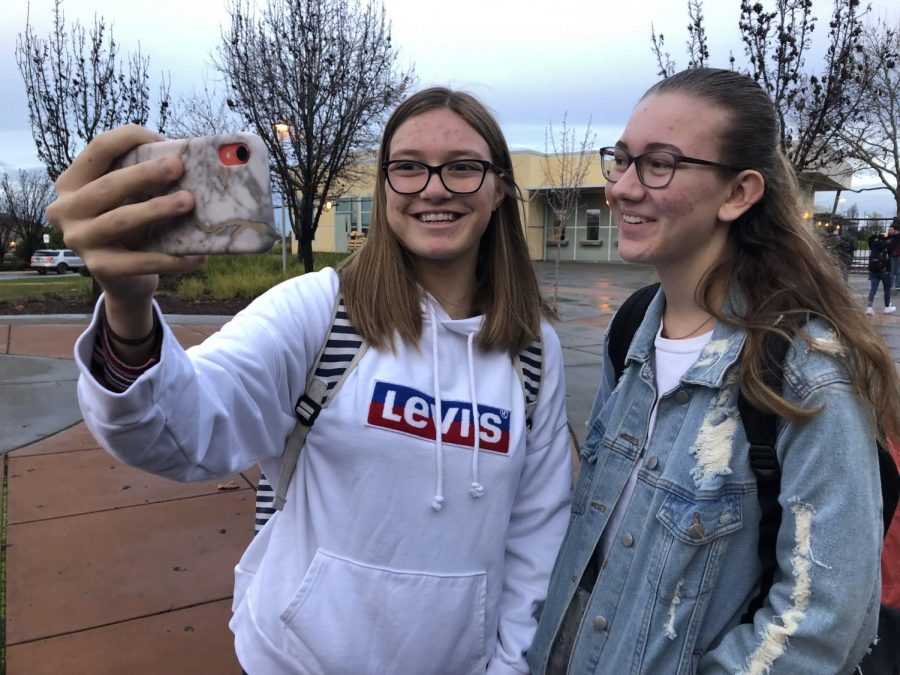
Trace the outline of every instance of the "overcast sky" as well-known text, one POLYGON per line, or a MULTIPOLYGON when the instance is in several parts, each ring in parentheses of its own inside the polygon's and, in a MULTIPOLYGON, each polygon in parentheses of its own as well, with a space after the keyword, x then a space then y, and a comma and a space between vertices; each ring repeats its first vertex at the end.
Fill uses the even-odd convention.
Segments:
MULTIPOLYGON (((419 85, 445 84, 473 92, 495 111, 512 148, 545 149, 545 128, 549 120, 558 123, 566 110, 571 125, 585 125, 590 117, 600 145, 616 141, 639 95, 657 79, 655 61, 650 49, 651 21, 666 37, 667 47, 678 65, 684 65, 688 0, 634 0, 617 2, 600 0, 456 0, 447 3, 430 0, 385 0, 402 63, 415 66, 419 85)), ((227 23, 226 0, 64 0, 63 9, 68 24, 77 19, 87 27, 96 13, 110 21, 122 55, 139 47, 150 60, 154 91, 161 71, 171 74, 173 99, 202 85, 204 74, 215 79, 209 59, 219 42, 221 27, 227 23)), ((15 61, 15 39, 24 29, 29 6, 19 0, 4 0, 0 16, 0 90, 4 95, 0 113, 0 168, 40 166, 31 135, 23 83, 15 61)), ((738 32, 739 0, 707 0, 704 9, 713 65, 727 66, 729 50, 744 61, 738 32)), ((893 202, 886 190, 862 195, 845 194, 846 206, 857 201, 861 212, 878 211, 883 215, 894 215, 893 202)), ((31 0, 31 22, 40 37, 50 34, 53 0, 31 0)), ((819 18, 818 39, 809 62, 821 57, 832 0, 814 0, 814 12, 819 18)), ((900 0, 874 0, 875 14, 900 21, 900 0)))

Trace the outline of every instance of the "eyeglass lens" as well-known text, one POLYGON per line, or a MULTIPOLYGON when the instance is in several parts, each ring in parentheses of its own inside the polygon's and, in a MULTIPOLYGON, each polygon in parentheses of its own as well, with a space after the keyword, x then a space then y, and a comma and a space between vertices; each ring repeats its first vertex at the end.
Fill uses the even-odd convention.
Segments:
POLYGON ((618 181, 628 169, 632 162, 636 162, 636 168, 639 180, 647 187, 665 187, 672 179, 676 166, 676 162, 673 155, 667 152, 653 152, 645 153, 637 157, 632 157, 623 150, 617 148, 613 149, 602 149, 601 154, 601 169, 604 177, 613 182, 618 181))
POLYGON ((431 167, 418 162, 407 161, 390 163, 387 168, 387 177, 391 186, 396 192, 404 194, 412 194, 420 192, 425 189, 432 172, 437 172, 444 186, 451 192, 464 194, 478 191, 483 183, 487 167, 479 161, 458 160, 435 167, 431 167))

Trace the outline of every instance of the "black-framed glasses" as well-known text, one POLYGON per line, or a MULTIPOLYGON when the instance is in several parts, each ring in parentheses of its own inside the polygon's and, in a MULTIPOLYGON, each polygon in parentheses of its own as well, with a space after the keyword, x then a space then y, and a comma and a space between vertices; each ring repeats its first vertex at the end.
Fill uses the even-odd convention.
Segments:
POLYGON ((483 184, 486 175, 489 170, 500 174, 504 171, 487 160, 473 159, 457 159, 437 166, 432 166, 421 162, 409 160, 392 160, 383 162, 382 169, 392 190, 397 193, 407 195, 422 192, 433 174, 437 174, 443 185, 449 192, 457 194, 469 194, 477 192, 483 184))
POLYGON ((720 168, 732 171, 741 171, 745 169, 716 162, 679 155, 668 151, 650 151, 637 156, 632 156, 622 148, 616 147, 604 147, 600 149, 601 169, 603 175, 608 182, 618 182, 632 164, 636 166, 636 172, 639 180, 645 187, 653 189, 665 188, 670 184, 680 163, 686 163, 720 168))

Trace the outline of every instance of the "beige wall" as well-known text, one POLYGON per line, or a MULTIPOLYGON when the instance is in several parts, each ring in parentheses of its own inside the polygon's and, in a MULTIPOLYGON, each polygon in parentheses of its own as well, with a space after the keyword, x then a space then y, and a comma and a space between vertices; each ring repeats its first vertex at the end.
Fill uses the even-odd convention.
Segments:
POLYGON ((331 208, 325 207, 322 212, 313 245, 313 251, 331 252, 336 250, 336 242, 337 236, 335 230, 337 216, 335 206, 340 196, 349 197, 369 197, 373 195, 375 178, 377 174, 374 160, 367 160, 355 168, 357 175, 351 179, 344 182, 344 189, 335 191, 337 195, 331 198, 331 208))
MULTIPOLYGON (((559 160, 551 155, 547 168, 544 154, 528 150, 512 152, 513 169, 516 180, 522 192, 524 200, 521 204, 521 212, 525 228, 525 234, 532 259, 541 259, 544 252, 544 203, 538 191, 549 186, 547 178, 548 168, 551 176, 557 177, 559 173, 559 160)), ((337 239, 343 239, 343 233, 336 233, 336 213, 333 206, 322 213, 313 247, 314 251, 335 251, 337 239)), ((371 196, 374 191, 376 168, 374 162, 367 162, 362 168, 362 174, 355 180, 347 182, 344 190, 340 192, 340 196, 351 197, 371 196)), ((596 187, 604 185, 605 181, 600 172, 599 161, 591 157, 588 173, 584 182, 585 186, 596 187)))
MULTIPOLYGON (((512 152, 513 171, 524 200, 520 206, 529 252, 532 259, 541 260, 545 254, 545 237, 546 207, 541 192, 560 180, 561 161, 559 157, 529 150, 512 152)), ((600 171, 599 156, 595 154, 589 160, 588 170, 582 185, 585 190, 584 199, 580 198, 577 227, 584 228, 584 208, 603 210, 602 224, 607 225, 609 215, 603 194, 606 183, 600 171)), ((577 234, 562 259, 620 261, 616 250, 617 228, 606 227, 603 246, 591 241, 579 241, 577 234)), ((314 251, 346 250, 346 236, 344 224, 333 207, 323 210, 313 247, 314 251), (340 231, 336 231, 336 221, 340 231)), ((827 174, 808 174, 801 177, 801 211, 812 215, 815 191, 849 186, 849 177, 842 175, 839 182, 827 174)), ((344 183, 345 187, 335 194, 347 197, 369 197, 373 194, 377 172, 374 160, 368 159, 359 165, 359 175, 344 183)), ((337 203, 337 196, 331 199, 337 203)))

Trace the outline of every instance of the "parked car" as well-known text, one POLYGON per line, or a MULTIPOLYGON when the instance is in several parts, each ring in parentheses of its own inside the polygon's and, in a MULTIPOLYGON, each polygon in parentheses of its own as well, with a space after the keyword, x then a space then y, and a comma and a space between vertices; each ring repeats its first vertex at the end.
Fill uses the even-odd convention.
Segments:
POLYGON ((67 249, 45 249, 35 251, 30 260, 30 267, 37 270, 39 274, 44 275, 48 270, 52 270, 59 274, 64 274, 71 270, 77 271, 85 266, 84 262, 74 251, 67 249))

